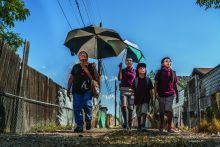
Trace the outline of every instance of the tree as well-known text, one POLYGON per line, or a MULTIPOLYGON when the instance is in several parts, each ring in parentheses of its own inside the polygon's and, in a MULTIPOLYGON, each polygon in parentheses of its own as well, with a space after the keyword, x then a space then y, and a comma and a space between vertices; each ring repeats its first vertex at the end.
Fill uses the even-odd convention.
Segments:
POLYGON ((152 69, 148 74, 148 77, 152 79, 154 79, 154 78, 156 74, 152 69))
POLYGON ((0 40, 1 40, 7 43, 16 51, 22 45, 24 41, 23 40, 19 35, 19 34, 12 31, 15 25, 15 22, 20 21, 24 21, 30 14, 29 10, 26 8, 24 2, 21 0, 0 0, 0 40))
POLYGON ((205 9, 213 8, 218 9, 220 8, 220 0, 197 0, 196 3, 202 7, 205 7, 205 9))

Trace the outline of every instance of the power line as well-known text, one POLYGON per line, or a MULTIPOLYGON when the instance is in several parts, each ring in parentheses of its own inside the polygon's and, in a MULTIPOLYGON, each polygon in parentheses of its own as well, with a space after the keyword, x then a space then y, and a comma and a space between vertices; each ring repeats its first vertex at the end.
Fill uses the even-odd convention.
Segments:
POLYGON ((80 16, 82 22, 85 28, 85 24, 81 13, 79 5, 78 0, 75 0, 77 6, 80 16))
POLYGON ((72 5, 71 0, 69 0, 69 3, 73 12, 77 22, 79 25, 80 27, 81 25, 81 24, 74 10, 73 3, 72 5))
MULTIPOLYGON (((106 75, 107 75, 107 72, 106 67, 103 61, 103 69, 106 75)), ((106 80, 109 90, 110 91, 112 91, 112 87, 109 86, 109 82, 106 80)))
POLYGON ((57 1, 62 12, 70 28, 72 29, 72 27, 68 19, 67 18, 67 17, 61 5, 59 0, 57 0, 57 1))
MULTIPOLYGON (((96 21, 99 21, 99 18, 96 16, 98 16, 96 6, 95 8, 96 4, 95 6, 95 1, 93 0, 91 0, 91 3, 94 9, 94 10, 96 21)), ((98 22, 97 22, 98 24, 100 23, 98 22)))
POLYGON ((97 8, 99 15, 100 20, 102 21, 101 9, 100 11, 100 9, 98 0, 96 0, 97 6, 99 8, 97 8))
MULTIPOLYGON (((106 87, 108 95, 110 95, 110 93, 111 89, 110 89, 106 78, 104 78, 104 80, 106 87)), ((102 67, 103 75, 107 76, 104 68, 103 69, 102 67)), ((103 67, 104 67, 104 66, 103 65, 103 67)))
MULTIPOLYGON (((108 95, 110 95, 110 90, 108 85, 107 82, 106 78, 104 78, 104 80, 106 87, 108 95)), ((106 75, 104 71, 104 69, 102 69, 103 73, 103 75, 107 76, 106 75)))
POLYGON ((96 21, 95 15, 92 3, 90 0, 87 0, 88 4, 89 9, 90 7, 91 12, 92 13, 90 13, 95 23, 96 21))
POLYGON ((92 25, 91 20, 88 13, 87 8, 85 4, 84 0, 82 0, 83 5, 84 5, 87 16, 90 23, 90 25, 91 23, 92 25))

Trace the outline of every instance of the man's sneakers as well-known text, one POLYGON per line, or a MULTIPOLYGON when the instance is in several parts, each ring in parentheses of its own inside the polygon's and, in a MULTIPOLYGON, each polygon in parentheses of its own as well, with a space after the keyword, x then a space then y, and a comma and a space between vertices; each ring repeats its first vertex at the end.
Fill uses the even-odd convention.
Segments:
POLYGON ((86 125, 86 130, 90 130, 91 128, 91 122, 87 122, 86 125))
POLYGON ((127 129, 127 123, 125 121, 122 125, 123 130, 124 129, 127 129))
POLYGON ((141 125, 138 125, 137 130, 140 131, 141 131, 141 127, 142 129, 141 125))
MULTIPOLYGON (((83 126, 79 126, 81 125, 77 126, 74 130, 74 132, 79 133, 83 132, 83 126)), ((87 122, 86 125, 86 130, 90 130, 91 128, 91 122, 87 122)))
POLYGON ((75 133, 79 133, 83 132, 83 126, 77 126, 74 130, 75 133))
POLYGON ((147 132, 147 128, 145 123, 141 125, 141 132, 147 132))

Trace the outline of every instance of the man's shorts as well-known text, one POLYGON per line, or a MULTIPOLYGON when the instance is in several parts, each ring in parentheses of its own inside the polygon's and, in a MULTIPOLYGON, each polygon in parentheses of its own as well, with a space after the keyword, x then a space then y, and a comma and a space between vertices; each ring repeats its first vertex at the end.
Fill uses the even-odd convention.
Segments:
POLYGON ((149 105, 146 103, 142 104, 136 105, 136 111, 137 117, 141 117, 142 114, 147 114, 149 105))
POLYGON ((124 88, 122 91, 120 88, 120 96, 121 106, 124 106, 131 110, 135 109, 134 108, 134 95, 133 95, 131 91, 130 93, 130 88, 128 91, 124 86, 124 88))
POLYGON ((174 98, 174 94, 173 96, 165 97, 159 97, 159 105, 160 113, 163 114, 168 111, 171 112, 173 111, 172 108, 174 98))

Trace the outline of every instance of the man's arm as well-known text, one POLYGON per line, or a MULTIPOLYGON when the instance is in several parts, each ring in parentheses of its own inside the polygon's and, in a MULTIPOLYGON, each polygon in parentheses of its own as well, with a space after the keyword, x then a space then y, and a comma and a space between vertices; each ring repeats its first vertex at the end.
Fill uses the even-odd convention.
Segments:
POLYGON ((150 102, 150 103, 153 108, 153 102, 154 100, 153 95, 153 91, 154 90, 150 89, 150 99, 151 97, 150 102))
POLYGON ((69 78, 68 83, 67 95, 71 101, 70 95, 70 91, 74 78, 75 77, 71 74, 69 78))
POLYGON ((177 83, 174 83, 174 88, 176 96, 176 103, 180 102, 179 101, 179 94, 177 86, 177 83))
POLYGON ((121 64, 120 62, 119 67, 118 80, 121 81, 122 77, 122 62, 121 64))
POLYGON ((176 103, 180 102, 179 101, 179 95, 177 83, 178 83, 177 77, 175 72, 174 76, 175 74, 174 81, 173 85, 174 84, 173 86, 175 91, 176 97, 176 103))

